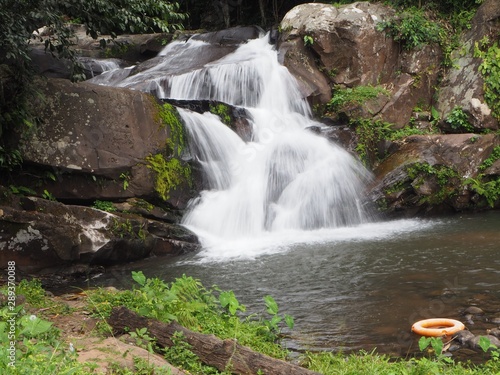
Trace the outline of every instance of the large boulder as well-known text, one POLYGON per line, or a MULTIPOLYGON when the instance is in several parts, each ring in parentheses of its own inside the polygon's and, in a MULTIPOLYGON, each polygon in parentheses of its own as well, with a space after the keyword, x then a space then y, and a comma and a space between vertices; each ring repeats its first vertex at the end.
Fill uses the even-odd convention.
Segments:
MULTIPOLYGON (((148 156, 160 153, 168 154, 171 150, 166 145, 171 135, 170 124, 165 124, 161 118, 164 110, 152 95, 126 89, 99 86, 84 82, 76 84, 63 79, 49 79, 44 81, 40 88, 44 96, 43 105, 40 109, 40 124, 24 139, 20 140, 20 147, 26 166, 25 171, 33 168, 52 177, 33 180, 32 175, 20 174, 17 179, 18 184, 27 186, 39 192, 48 191, 57 199, 77 201, 110 200, 122 200, 137 196, 154 199, 158 195, 155 186, 157 176, 147 161, 148 156)), ((183 208, 191 197, 189 184, 187 180, 169 195, 173 206, 183 208)), ((171 107, 171 118, 176 119, 176 110, 171 107)))
MULTIPOLYGON (((396 146, 396 150, 375 169, 375 183, 371 190, 371 200, 377 203, 380 209, 387 214, 408 215, 463 211, 473 209, 482 208, 486 206, 485 196, 478 193, 474 186, 478 187, 483 182, 499 178, 500 174, 494 163, 488 168, 484 163, 491 156, 494 149, 500 145, 500 136, 493 134, 482 135, 468 134, 450 134, 446 135, 419 135, 407 137, 396 146)), ((497 197, 490 204, 499 206, 500 202, 497 197)))
POLYGON ((74 264, 88 264, 109 265, 133 261, 152 255, 176 255, 198 249, 198 242, 196 236, 188 230, 178 226, 130 214, 115 214, 88 207, 69 205, 33 197, 21 197, 12 196, 0 203, 0 267, 5 268, 8 261, 15 261, 18 269, 22 272, 36 272, 49 268, 65 267, 74 264))
POLYGON ((437 46, 427 46, 423 49, 412 51, 403 51, 398 44, 377 29, 377 24, 394 16, 394 10, 379 3, 358 2, 337 8, 331 5, 315 3, 298 5, 286 14, 280 25, 282 31, 279 50, 284 63, 296 77, 301 84, 305 96, 309 97, 311 104, 325 104, 330 100, 332 87, 383 86, 389 93, 370 103, 364 113, 362 108, 355 111, 357 116, 373 117, 402 126, 408 122, 416 105, 430 105, 432 98, 432 87, 436 84, 441 52, 437 46))
POLYGON ((495 130, 499 128, 499 123, 485 101, 484 92, 484 79, 478 68, 483 60, 474 56, 474 50, 476 45, 486 38, 494 42, 500 33, 500 3, 495 0, 487 0, 481 5, 472 21, 472 28, 461 37, 461 48, 453 52, 452 57, 454 66, 447 71, 439 87, 436 107, 442 119, 446 119, 455 107, 461 108, 467 115, 469 123, 477 130, 491 129, 495 130))

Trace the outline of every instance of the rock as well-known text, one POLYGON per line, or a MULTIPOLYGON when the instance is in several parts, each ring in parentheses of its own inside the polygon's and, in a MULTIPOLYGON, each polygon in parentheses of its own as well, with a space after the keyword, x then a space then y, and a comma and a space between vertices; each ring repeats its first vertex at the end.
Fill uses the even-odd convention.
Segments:
POLYGON ((413 215, 419 213, 445 212, 465 210, 475 206, 474 195, 463 183, 468 178, 475 178, 479 172, 479 167, 484 160, 489 157, 494 147, 500 144, 500 137, 493 134, 480 135, 468 134, 451 134, 447 135, 411 136, 399 143, 398 148, 375 169, 375 181, 370 194, 372 200, 376 202, 388 213, 393 213, 413 215), (440 172, 442 177, 438 178, 440 172))
MULTIPOLYGON (((27 139, 20 142, 20 148, 28 170, 30 165, 34 166, 28 175, 21 173, 16 180, 19 185, 30 187, 41 194, 45 189, 58 199, 78 201, 110 200, 125 199, 139 196, 156 200, 155 183, 155 175, 146 162, 148 156, 162 152, 169 155, 165 145, 170 136, 170 129, 159 121, 160 104, 151 95, 127 89, 99 86, 86 82, 76 84, 62 79, 49 79, 40 87, 45 96, 44 107, 40 111, 41 123, 27 139), (42 177, 48 173, 52 176, 49 180, 42 177), (32 174, 40 176, 38 180, 33 179, 32 174)), ((187 179, 185 185, 178 189, 172 189, 170 205, 183 209, 191 197, 187 179)))
POLYGON ((488 321, 491 323, 500 325, 500 317, 495 317, 493 318, 492 318, 488 321))
POLYGON ((484 314, 484 311, 480 308, 476 306, 470 306, 466 308, 464 312, 466 314, 470 314, 475 315, 484 314))
POLYGON ((12 197, 11 203, 1 203, 4 214, 0 219, 0 267, 6 267, 8 261, 15 261, 17 270, 29 273, 38 272, 43 269, 61 266, 67 267, 76 264, 81 264, 109 265, 141 259, 150 255, 154 250, 156 255, 177 254, 198 249, 198 242, 196 236, 185 228, 179 226, 146 219, 132 215, 117 215, 87 207, 63 204, 33 197, 22 198, 12 197), (169 248, 160 252, 156 251, 165 242, 170 243, 169 248))
MULTIPOLYGON (((495 130, 499 128, 498 120, 493 115, 484 98, 484 81, 478 69, 483 60, 474 57, 475 43, 500 31, 500 4, 495 0, 486 0, 479 8, 473 20, 471 29, 463 35, 461 42, 461 48, 453 52, 452 56, 454 68, 448 69, 437 91, 438 96, 436 108, 444 120, 456 106, 462 108, 467 115, 472 126, 477 129, 491 129, 495 130)), ((441 126, 448 130, 446 123, 442 122, 441 126)))
POLYGON ((471 339, 467 341, 467 344, 471 349, 483 351, 480 345, 479 344, 481 337, 484 337, 488 339, 492 345, 497 346, 495 347, 500 348, 500 340, 496 337, 492 335, 488 335, 484 336, 478 335, 480 336, 476 336, 471 339))
POLYGON ((379 22, 390 19, 395 13, 393 9, 378 3, 358 2, 337 8, 331 5, 312 3, 298 5, 287 13, 280 24, 282 32, 279 45, 280 56, 284 64, 302 85, 303 95, 309 98, 311 104, 326 104, 331 98, 332 86, 338 86, 342 88, 369 85, 387 88, 389 95, 381 94, 375 99, 366 101, 363 105, 351 108, 348 117, 357 117, 374 118, 393 123, 400 127, 408 122, 417 103, 430 105, 432 97, 432 87, 437 81, 441 52, 437 46, 426 46, 419 50, 401 52, 400 46, 387 37, 384 32, 378 31, 376 27, 379 22))
POLYGON ((500 339, 500 328, 495 328, 487 330, 488 335, 491 335, 496 337, 500 339))
POLYGON ((471 340, 475 337, 474 334, 467 330, 463 330, 458 332, 454 335, 454 340, 455 340, 461 344, 463 346, 467 346, 469 341, 471 340))

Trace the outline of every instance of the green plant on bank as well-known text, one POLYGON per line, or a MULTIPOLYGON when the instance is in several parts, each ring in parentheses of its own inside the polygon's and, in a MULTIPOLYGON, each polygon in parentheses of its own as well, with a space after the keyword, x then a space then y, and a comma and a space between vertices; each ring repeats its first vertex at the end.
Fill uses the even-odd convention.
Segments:
POLYGON ((223 124, 230 126, 232 121, 231 120, 231 112, 230 108, 227 104, 221 103, 217 103, 219 104, 211 104, 209 105, 209 109, 210 113, 217 115, 223 124))
POLYGON ((456 194, 456 184, 453 182, 460 178, 457 172, 452 168, 442 165, 431 165, 427 163, 413 163, 405 168, 409 178, 413 181, 412 185, 416 188, 422 183, 431 177, 435 179, 439 187, 439 191, 436 193, 429 196, 426 196, 421 199, 421 203, 439 204, 443 202, 448 198, 456 194))
POLYGON ((380 86, 369 86, 358 86, 351 88, 344 88, 338 87, 334 88, 332 98, 327 105, 328 110, 338 113, 341 112, 354 105, 356 106, 361 105, 368 100, 377 98, 381 94, 389 96, 389 91, 380 86))
MULTIPOLYGON (((474 178, 467 178, 464 182, 464 186, 466 186, 480 196, 484 198, 489 206, 493 208, 500 198, 500 177, 488 177, 483 174, 485 173, 480 173, 474 178)), ((484 160, 478 168, 480 172, 483 172, 490 167, 498 160, 500 159, 500 146, 493 147, 493 149, 489 157, 484 160)))
POLYGON ((190 186, 192 186, 191 168, 188 164, 181 162, 177 157, 172 157, 166 159, 164 155, 160 153, 146 157, 147 167, 154 171, 156 175, 155 180, 155 189, 161 199, 165 201, 169 199, 171 191, 177 189, 181 184, 186 183, 190 186))
POLYGON ((107 201, 95 200, 92 206, 92 207, 103 211, 110 212, 114 212, 116 211, 116 207, 114 206, 113 202, 107 201))
POLYGON ((489 40, 485 40, 481 43, 475 42, 474 56, 482 59, 483 60, 479 67, 479 71, 482 75, 484 82, 484 94, 485 100, 491 110, 494 117, 500 120, 500 48, 497 41, 490 46, 488 48, 489 40))
POLYGON ((450 114, 446 117, 445 122, 449 124, 452 129, 459 132, 474 132, 474 127, 470 124, 467 113, 465 113, 461 107, 457 106, 449 113, 450 114))
POLYGON ((125 306, 141 315, 167 322, 174 320, 189 329, 208 334, 213 334, 222 339, 236 339, 242 345, 248 346, 257 351, 281 359, 286 358, 287 353, 276 341, 279 337, 277 333, 271 332, 261 316, 255 314, 245 317, 240 317, 236 314, 244 311, 244 307, 229 293, 225 293, 217 288, 207 289, 197 280, 191 277, 183 276, 168 284, 157 278, 146 278, 141 271, 132 273, 132 277, 139 286, 131 290, 116 292, 110 292, 100 289, 91 292, 89 298, 92 304, 91 309, 102 318, 107 318, 114 306, 125 306))

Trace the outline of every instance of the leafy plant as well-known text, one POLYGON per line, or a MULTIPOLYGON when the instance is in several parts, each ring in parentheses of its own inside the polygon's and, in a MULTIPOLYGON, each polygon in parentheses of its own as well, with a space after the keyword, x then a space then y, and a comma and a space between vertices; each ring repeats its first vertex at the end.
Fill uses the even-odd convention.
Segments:
POLYGON ((121 173, 119 177, 122 180, 123 184, 123 190, 126 191, 129 185, 130 178, 130 174, 128 173, 121 173))
POLYGON ((453 130, 457 131, 474 132, 474 127, 470 124, 467 113, 464 112, 462 108, 457 106, 450 113, 446 118, 444 122, 448 123, 453 130))
POLYGON ((116 210, 116 208, 113 203, 114 202, 97 200, 93 203, 92 207, 103 211, 110 212, 115 212, 116 210))
POLYGON ((314 41, 313 37, 309 35, 305 35, 303 38, 304 44, 307 48, 307 46, 312 46, 314 42, 314 41))
POLYGON ((478 57, 483 60, 479 67, 479 71, 482 75, 484 80, 484 96, 486 102, 492 111, 493 116, 500 120, 500 48, 496 42, 487 49, 484 45, 479 45, 476 41, 474 53, 474 57, 478 57))
POLYGON ((411 7, 404 10, 391 20, 383 21, 377 24, 377 30, 384 31, 391 37, 402 45, 404 49, 409 50, 422 47, 427 44, 436 43, 440 43, 442 30, 439 24, 430 20, 421 8, 411 7))
POLYGON ((231 125, 231 117, 230 110, 229 106, 223 103, 220 103, 216 104, 210 104, 209 107, 209 111, 214 114, 218 116, 220 118, 221 122, 229 126, 231 125))
POLYGON ((334 89, 332 98, 327 105, 328 109, 337 113, 343 111, 349 107, 355 105, 360 105, 368 100, 376 98, 381 94, 389 96, 389 92, 385 88, 378 86, 358 86, 351 88, 342 88, 338 87, 334 89))
POLYGON ((147 167, 154 171, 156 173, 155 184, 155 189, 159 196, 165 201, 169 199, 171 190, 174 190, 183 183, 187 183, 190 187, 192 183, 191 174, 191 169, 189 165, 185 164, 175 157, 171 157, 166 159, 164 155, 160 153, 146 157, 147 167))

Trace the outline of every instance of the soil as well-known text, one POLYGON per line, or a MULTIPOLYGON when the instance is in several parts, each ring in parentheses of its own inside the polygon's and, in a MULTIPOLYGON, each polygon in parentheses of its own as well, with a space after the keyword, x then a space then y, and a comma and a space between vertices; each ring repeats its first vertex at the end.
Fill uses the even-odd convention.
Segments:
MULTIPOLYGON (((120 337, 105 337, 96 330, 99 319, 92 316, 91 312, 87 308, 86 296, 83 292, 50 297, 54 302, 67 305, 71 310, 71 314, 60 314, 54 315, 44 314, 44 318, 51 321, 61 332, 61 338, 68 346, 73 345, 78 355, 78 362, 91 362, 97 365, 96 373, 103 374, 110 373, 112 368, 124 367, 134 370, 134 358, 140 358, 157 367, 165 367, 170 369, 172 375, 184 375, 184 372, 172 366, 160 355, 152 354, 147 350, 136 345, 134 340, 127 334, 120 337)), ((44 309, 37 310, 42 314, 44 309)))

